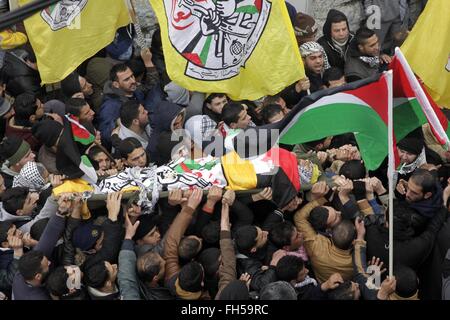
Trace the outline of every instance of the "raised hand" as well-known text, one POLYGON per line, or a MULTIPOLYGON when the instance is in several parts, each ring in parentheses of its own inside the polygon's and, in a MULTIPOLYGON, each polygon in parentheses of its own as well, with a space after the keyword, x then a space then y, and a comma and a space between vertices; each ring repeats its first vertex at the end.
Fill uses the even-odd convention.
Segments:
POLYGON ((133 238, 140 223, 140 221, 136 221, 133 225, 129 218, 128 214, 125 214, 125 230, 126 228, 125 235, 125 239, 131 240, 133 238))
POLYGON ((278 249, 280 250, 275 251, 272 257, 272 259, 270 263, 271 266, 277 266, 278 263, 280 259, 287 255, 286 251, 282 249, 278 249))
POLYGON ((235 192, 232 190, 227 190, 224 194, 222 199, 222 203, 225 204, 229 205, 227 206, 232 206, 235 200, 235 192))
POLYGON ((401 195, 405 195, 407 191, 407 186, 408 182, 403 179, 400 179, 396 187, 397 193, 398 191, 401 195))
POLYGON ((260 192, 252 195, 253 202, 255 202, 263 200, 272 200, 272 188, 270 187, 266 187, 260 192))
POLYGON ((365 235, 366 231, 364 223, 364 220, 359 217, 357 217, 354 222, 357 233, 357 239, 360 240, 364 240, 365 235))
POLYGON ((152 60, 152 54, 150 49, 148 48, 143 48, 140 53, 143 61, 146 68, 149 68, 154 66, 152 60))
POLYGON ((395 276, 391 277, 387 277, 381 284, 381 286, 378 292, 377 297, 380 300, 387 300, 390 294, 394 293, 396 289, 396 281, 395 276))
POLYGON ((122 192, 115 192, 113 193, 108 193, 107 195, 107 199, 106 204, 108 212, 108 218, 113 222, 117 221, 117 220, 121 207, 122 192))
POLYGON ((9 235, 8 237, 8 241, 10 248, 14 251, 14 255, 19 257, 23 255, 23 248, 24 244, 22 239, 18 236, 15 234, 13 235, 9 235))
POLYGON ((183 196, 183 191, 180 189, 174 189, 169 191, 168 201, 169 205, 174 206, 180 205, 187 201, 187 197, 185 196, 183 196))
POLYGON ((195 188, 192 193, 189 197, 187 201, 186 205, 194 210, 197 208, 200 203, 202 199, 203 193, 201 189, 195 188))
POLYGON ((328 193, 330 189, 324 180, 319 182, 317 182, 312 186, 311 193, 311 200, 316 200, 323 197, 328 193))
POLYGON ((25 233, 22 238, 23 244, 25 246, 29 248, 32 248, 37 245, 38 241, 32 238, 30 234, 31 233, 25 233))
POLYGON ((339 285, 340 284, 344 282, 343 278, 342 277, 339 273, 335 273, 331 275, 328 280, 321 285, 321 290, 325 292, 326 291, 334 289, 338 287, 339 285))
POLYGON ((63 181, 65 177, 64 175, 58 175, 50 174, 49 176, 50 182, 53 188, 55 188, 63 184, 63 181))
POLYGON ((72 205, 73 193, 61 193, 57 201, 58 205, 58 213, 61 215, 66 216, 70 214, 71 213, 72 205))
POLYGON ((210 208, 214 208, 215 204, 221 200, 222 198, 222 191, 223 189, 217 186, 212 186, 209 190, 208 192, 206 206, 210 208))
POLYGON ((246 273, 244 273, 240 276, 239 280, 245 282, 246 285, 248 289, 249 289, 251 281, 251 277, 250 274, 246 273))

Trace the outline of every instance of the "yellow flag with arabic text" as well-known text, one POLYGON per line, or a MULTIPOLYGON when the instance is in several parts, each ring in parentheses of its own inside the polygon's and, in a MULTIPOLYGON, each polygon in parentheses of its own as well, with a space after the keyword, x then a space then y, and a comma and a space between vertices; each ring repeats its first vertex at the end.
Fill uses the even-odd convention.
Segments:
MULTIPOLYGON (((128 24, 130 20, 126 3, 122 0, 77 0, 71 1, 63 0, 35 14, 24 21, 28 37, 36 55, 39 72, 43 84, 59 82, 73 71, 83 62, 113 41, 117 29, 128 24)), ((20 5, 28 4, 32 0, 20 0, 20 5)))
POLYGON ((254 100, 266 95, 276 94, 289 85, 305 77, 305 71, 284 0, 149 0, 159 20, 167 72, 170 78, 181 86, 193 91, 225 93, 233 99, 247 99, 254 100))

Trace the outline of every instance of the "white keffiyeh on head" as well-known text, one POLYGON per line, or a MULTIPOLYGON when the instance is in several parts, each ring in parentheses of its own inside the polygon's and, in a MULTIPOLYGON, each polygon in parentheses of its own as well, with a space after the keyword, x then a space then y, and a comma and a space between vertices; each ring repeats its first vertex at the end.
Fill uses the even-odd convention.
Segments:
POLYGON ((324 64, 324 70, 329 69, 330 67, 326 53, 322 46, 319 43, 310 41, 312 42, 307 42, 301 45, 300 47, 300 51, 302 58, 305 58, 312 54, 314 54, 320 52, 323 54, 324 64))
POLYGON ((47 184, 40 172, 38 167, 42 167, 40 171, 43 171, 43 166, 33 161, 32 161, 25 164, 18 175, 14 177, 13 183, 13 187, 25 187, 30 189, 30 191, 40 191, 46 188, 47 184))

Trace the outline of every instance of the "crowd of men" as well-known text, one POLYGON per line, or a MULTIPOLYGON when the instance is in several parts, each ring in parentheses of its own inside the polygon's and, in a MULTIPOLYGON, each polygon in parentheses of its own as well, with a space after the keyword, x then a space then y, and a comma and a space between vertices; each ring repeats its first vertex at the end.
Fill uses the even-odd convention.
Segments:
POLYGON ((380 6, 384 19, 379 30, 370 30, 362 20, 358 30, 351 30, 346 15, 336 9, 329 10, 321 38, 314 17, 298 12, 287 3, 307 76, 273 96, 262 97, 257 101, 232 101, 223 93, 190 92, 171 81, 166 72, 160 32, 154 32, 151 48, 136 49, 131 26, 119 29, 115 40, 54 87, 40 87, 39 66, 21 25, 0 32, 0 161, 0 292, 3 299, 30 300, 114 300, 118 299, 149 300, 247 299, 274 300, 387 300, 450 299, 450 221, 448 215, 450 188, 449 152, 437 143, 428 125, 418 128, 397 144, 401 165, 395 173, 393 277, 388 277, 389 247, 387 160, 375 171, 368 171, 362 161, 354 135, 348 133, 294 146, 279 145, 297 155, 302 190, 280 209, 272 200, 272 188, 266 188, 254 194, 240 194, 214 186, 204 193, 199 189, 169 191, 168 198, 161 198, 152 210, 140 205, 137 196, 125 200, 122 192, 108 193, 106 201, 85 203, 80 192, 61 191, 60 187, 85 175, 80 163, 84 157, 92 163, 99 179, 112 176, 128 168, 165 164, 178 155, 171 152, 178 142, 170 138, 174 130, 184 128, 191 133, 201 133, 202 139, 190 142, 187 147, 193 160, 205 157, 201 141, 217 131, 240 130, 281 121, 303 97, 320 90, 340 86, 385 71, 395 48, 405 40, 412 23, 403 21, 397 4, 402 1, 364 1, 380 6))

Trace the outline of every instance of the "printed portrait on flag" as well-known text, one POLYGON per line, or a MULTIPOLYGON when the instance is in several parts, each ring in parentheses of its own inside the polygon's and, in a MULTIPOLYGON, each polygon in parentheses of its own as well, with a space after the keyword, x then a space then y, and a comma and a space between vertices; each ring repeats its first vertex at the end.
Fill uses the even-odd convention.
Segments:
POLYGON ((50 27, 54 31, 58 30, 71 25, 74 20, 78 17, 83 9, 86 5, 88 0, 74 0, 76 1, 68 0, 63 0, 54 5, 50 6, 41 12, 41 16, 44 20, 50 27))
POLYGON ((246 0, 242 1, 232 0, 164 0, 165 11, 168 19, 169 38, 172 45, 187 61, 185 74, 190 77, 201 80, 221 80, 231 78, 239 74, 240 68, 245 66, 245 63, 251 55, 260 38, 268 20, 272 4, 265 0, 246 0))

